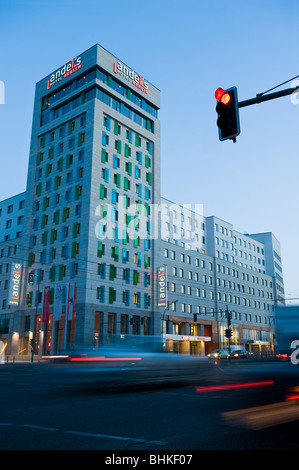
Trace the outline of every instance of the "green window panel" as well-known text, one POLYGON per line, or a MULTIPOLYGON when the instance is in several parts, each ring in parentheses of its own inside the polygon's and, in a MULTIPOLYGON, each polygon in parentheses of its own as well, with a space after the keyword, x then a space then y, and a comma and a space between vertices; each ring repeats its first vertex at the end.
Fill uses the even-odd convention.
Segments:
POLYGON ((146 180, 150 186, 151 184, 152 186, 152 173, 150 172, 149 171, 146 175, 146 180))
POLYGON ((128 191, 129 187, 129 181, 127 177, 124 177, 124 190, 127 191, 128 191))
POLYGON ((139 215, 140 214, 141 216, 143 206, 142 203, 142 201, 140 200, 138 200, 138 207, 137 211, 139 215))
POLYGON ((126 210, 129 206, 129 196, 127 195, 123 195, 123 205, 126 210))
POLYGON ((129 176, 132 176, 132 162, 126 162, 126 163, 125 167, 127 172, 129 176))
POLYGON ((115 135, 119 135, 119 125, 117 121, 114 121, 114 133, 115 135))
POLYGON ((113 281, 116 277, 116 267, 112 264, 110 264, 109 275, 109 280, 113 281))
POLYGON ((146 270, 149 266, 149 255, 145 254, 144 257, 144 268, 146 268, 146 270))
POLYGON ((46 177, 48 177, 50 173, 50 164, 46 164, 46 169, 45 173, 46 177))
POLYGON ((55 290, 54 288, 50 288, 49 304, 52 305, 53 305, 54 301, 54 294, 55 290))
POLYGON ((50 235, 50 244, 53 244, 55 240, 55 229, 52 229, 50 235))
POLYGON ((36 196, 40 197, 41 196, 42 188, 42 183, 38 183, 36 187, 36 196))
POLYGON ((101 204, 100 209, 99 215, 101 219, 109 220, 108 219, 108 204, 101 204))
POLYGON ((144 208, 146 217, 149 217, 149 205, 148 203, 144 203, 144 208))
POLYGON ((42 214, 41 227, 42 228, 46 227, 45 226, 45 214, 42 214))
POLYGON ((111 247, 111 256, 117 263, 119 260, 119 247, 117 246, 115 247, 111 247))
POLYGON ((140 136, 137 134, 135 134, 135 145, 136 147, 140 147, 140 136))
POLYGON ((101 162, 104 163, 108 162, 108 154, 104 148, 102 148, 101 153, 101 162))
POLYGON ((46 139, 45 135, 44 135, 40 137, 40 147, 43 148, 45 147, 45 143, 46 139))
POLYGON ((130 154, 129 156, 129 146, 126 142, 124 148, 124 153, 125 157, 129 158, 130 154))
POLYGON ((76 242, 72 242, 71 257, 74 258, 76 257, 76 244, 77 246, 76 242))
POLYGON ((59 179, 57 178, 59 178, 56 174, 54 181, 54 189, 56 190, 58 187, 58 183, 59 179))
POLYGON ((139 279, 139 272, 135 270, 133 272, 133 285, 138 285, 139 279))
POLYGON ((126 222, 127 227, 129 227, 131 223, 132 217, 130 214, 127 214, 127 224, 126 222))
POLYGON ((42 242, 43 246, 46 246, 47 244, 48 235, 48 231, 45 231, 42 235, 42 242))
POLYGON ((60 173, 63 169, 63 157, 61 157, 57 162, 57 169, 60 173))
POLYGON ((82 188, 79 184, 75 186, 75 200, 78 200, 80 196, 80 187, 82 190, 82 188))
POLYGON ((44 212, 47 208, 47 197, 44 197, 43 200, 43 204, 42 209, 44 212))
POLYGON ((137 248, 138 247, 139 239, 138 235, 134 234, 134 239, 133 244, 134 248, 137 248))
POLYGON ((121 175, 119 173, 115 173, 117 174, 114 174, 114 182, 119 189, 121 186, 121 175))
POLYGON ((127 245, 127 231, 125 230, 123 230, 123 234, 122 241, 123 245, 127 245))
POLYGON ((58 280, 60 280, 60 282, 63 278, 63 265, 61 265, 63 264, 59 265, 58 276, 58 280))
POLYGON ((41 162, 41 153, 43 152, 38 152, 36 158, 36 165, 39 165, 41 162))
POLYGON ((146 119, 146 129, 150 131, 152 130, 151 121, 148 119, 146 119))
POLYGON ((67 219, 67 207, 64 207, 63 209, 62 218, 62 222, 65 222, 67 219))
POLYGON ((59 224, 60 214, 60 209, 59 209, 55 211, 54 216, 54 223, 55 225, 59 224))
POLYGON ((77 236, 77 222, 73 223, 72 238, 76 238, 77 236))
POLYGON ((66 157, 66 163, 65 167, 67 170, 70 166, 72 162, 72 156, 71 154, 67 154, 66 157))
POLYGON ((106 188, 105 186, 101 184, 100 187, 100 199, 105 199, 106 197, 106 188))
POLYGON ((56 266, 52 266, 50 269, 50 280, 51 282, 55 282, 56 274, 56 266))
POLYGON ((29 253, 28 256, 28 267, 32 266, 33 262, 33 253, 29 253))
POLYGON ((116 299, 116 290, 111 287, 109 287, 109 304, 115 303, 114 302, 116 299))
POLYGON ((51 146, 48 152, 48 157, 51 161, 54 157, 54 146, 51 146))
POLYGON ((100 241, 98 241, 97 256, 97 257, 101 258, 103 256, 104 252, 104 246, 102 242, 100 241))
POLYGON ((150 167, 150 157, 147 155, 145 155, 145 167, 148 168, 150 167))

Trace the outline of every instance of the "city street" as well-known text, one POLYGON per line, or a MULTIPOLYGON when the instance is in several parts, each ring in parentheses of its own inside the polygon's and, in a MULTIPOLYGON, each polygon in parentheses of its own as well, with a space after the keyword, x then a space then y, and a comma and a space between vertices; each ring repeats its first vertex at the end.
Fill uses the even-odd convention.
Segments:
POLYGON ((2 364, 0 371, 1 386, 0 391, 1 415, 0 422, 0 449, 7 450, 123 450, 129 451, 152 450, 161 452, 179 450, 216 450, 237 449, 246 450, 269 449, 294 450, 298 448, 296 421, 258 429, 251 429, 245 426, 231 423, 224 414, 243 409, 263 406, 283 401, 287 390, 296 383, 297 369, 287 363, 253 363, 224 361, 220 363, 206 364, 210 369, 210 379, 201 381, 199 376, 196 384, 174 387, 166 386, 108 390, 90 383, 80 385, 70 381, 67 375, 54 372, 46 364, 2 364))

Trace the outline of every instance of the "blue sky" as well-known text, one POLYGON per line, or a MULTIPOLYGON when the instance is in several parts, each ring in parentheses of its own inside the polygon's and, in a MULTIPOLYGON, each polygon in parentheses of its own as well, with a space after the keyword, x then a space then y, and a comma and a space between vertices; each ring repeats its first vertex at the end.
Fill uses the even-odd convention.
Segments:
POLYGON ((247 233, 272 231, 281 243, 286 291, 286 298, 299 297, 298 211, 299 191, 298 187, 299 168, 298 149, 299 105, 292 104, 290 96, 240 109, 241 133, 236 143, 218 141, 214 93, 219 86, 225 88, 237 86, 240 101, 250 98, 299 74, 298 43, 299 2, 295 0, 229 0, 225 2, 220 0, 150 0, 146 1, 68 0, 1 0, 0 9, 1 26, 0 33, 0 78, 5 84, 5 104, 0 106, 0 200, 25 190, 30 139, 35 83, 75 56, 98 43, 142 75, 161 90, 161 183, 163 196, 177 203, 186 204, 203 204, 205 216, 214 215, 233 224, 236 230, 247 233))

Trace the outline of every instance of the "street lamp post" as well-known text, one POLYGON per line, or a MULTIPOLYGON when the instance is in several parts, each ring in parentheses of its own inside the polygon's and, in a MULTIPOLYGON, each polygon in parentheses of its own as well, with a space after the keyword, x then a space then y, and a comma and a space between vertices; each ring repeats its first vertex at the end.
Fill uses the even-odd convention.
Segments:
POLYGON ((177 302, 177 300, 169 302, 168 302, 163 312, 161 320, 161 348, 163 352, 163 324, 166 311, 169 310, 170 305, 171 305, 177 302))

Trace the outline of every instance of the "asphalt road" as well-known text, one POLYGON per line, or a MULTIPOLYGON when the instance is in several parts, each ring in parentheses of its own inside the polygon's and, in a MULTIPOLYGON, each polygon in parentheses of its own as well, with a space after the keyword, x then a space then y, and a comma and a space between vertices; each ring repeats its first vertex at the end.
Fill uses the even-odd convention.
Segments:
POLYGON ((82 383, 71 381, 67 373, 60 373, 43 364, 1 364, 0 372, 0 450, 123 450, 133 452, 143 450, 164 452, 202 450, 227 450, 231 449, 246 450, 298 450, 298 414, 296 418, 298 402, 292 401, 291 417, 275 418, 276 408, 268 409, 269 405, 277 407, 276 403, 283 403, 287 394, 297 383, 298 369, 289 364, 225 362, 207 364, 208 372, 202 380, 199 375, 192 384, 173 386, 147 386, 135 389, 132 385, 127 389, 101 389, 100 384, 82 383), (241 420, 249 414, 239 410, 253 410, 260 412, 253 426, 251 421, 241 420), (265 412, 270 416, 265 419, 265 412))

